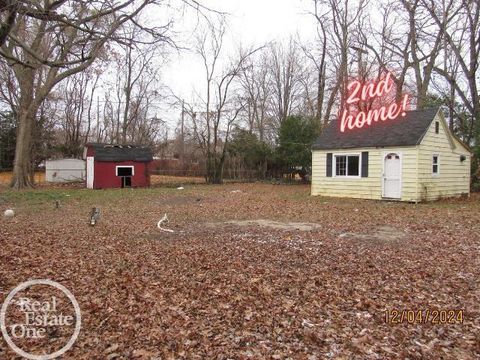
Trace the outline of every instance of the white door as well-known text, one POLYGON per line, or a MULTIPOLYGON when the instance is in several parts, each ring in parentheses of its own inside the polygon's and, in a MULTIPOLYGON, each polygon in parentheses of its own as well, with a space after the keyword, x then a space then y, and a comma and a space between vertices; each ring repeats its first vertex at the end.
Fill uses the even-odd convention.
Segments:
POLYGON ((383 197, 388 198, 401 198, 401 159, 399 154, 395 153, 390 153, 386 155, 385 154, 384 163, 383 188, 383 197))
POLYGON ((86 168, 86 172, 87 178, 86 180, 87 188, 92 189, 93 189, 94 179, 94 157, 87 157, 86 168))

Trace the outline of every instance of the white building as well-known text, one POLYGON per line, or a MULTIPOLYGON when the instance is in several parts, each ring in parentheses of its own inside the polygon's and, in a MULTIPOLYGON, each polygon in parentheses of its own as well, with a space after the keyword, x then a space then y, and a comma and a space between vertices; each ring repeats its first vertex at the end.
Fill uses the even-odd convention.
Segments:
POLYGON ((47 160, 45 164, 46 172, 46 182, 61 182, 84 181, 86 171, 85 166, 85 161, 78 159, 61 159, 57 160, 47 160))

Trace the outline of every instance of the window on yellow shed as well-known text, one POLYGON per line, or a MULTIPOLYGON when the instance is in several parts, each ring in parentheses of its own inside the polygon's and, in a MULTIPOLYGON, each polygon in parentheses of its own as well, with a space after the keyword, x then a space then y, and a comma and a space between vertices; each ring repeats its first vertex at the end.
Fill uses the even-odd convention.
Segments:
POLYGON ((439 173, 439 155, 433 155, 432 160, 432 175, 438 175, 439 173))
POLYGON ((340 177, 345 176, 345 177, 352 176, 357 177, 360 173, 360 155, 335 155, 335 175, 340 177))

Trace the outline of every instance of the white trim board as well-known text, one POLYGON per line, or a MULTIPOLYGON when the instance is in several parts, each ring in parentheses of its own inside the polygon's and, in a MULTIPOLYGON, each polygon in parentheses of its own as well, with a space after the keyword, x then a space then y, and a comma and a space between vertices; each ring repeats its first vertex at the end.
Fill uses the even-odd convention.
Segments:
POLYGON ((118 174, 118 169, 121 168, 131 168, 132 170, 132 175, 130 176, 134 176, 135 174, 135 167, 131 165, 117 165, 116 168, 116 176, 120 176, 118 174))

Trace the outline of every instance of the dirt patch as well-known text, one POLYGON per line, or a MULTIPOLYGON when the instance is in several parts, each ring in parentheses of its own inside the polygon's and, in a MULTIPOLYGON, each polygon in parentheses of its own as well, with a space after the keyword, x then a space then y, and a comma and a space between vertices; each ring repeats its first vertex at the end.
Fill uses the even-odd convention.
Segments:
POLYGON ((313 223, 295 222, 280 222, 271 220, 263 219, 256 220, 234 220, 228 221, 221 223, 210 223, 206 226, 213 227, 217 227, 225 224, 229 225, 233 225, 243 227, 248 227, 257 226, 275 229, 276 230, 289 230, 310 231, 321 228, 321 225, 313 223))
POLYGON ((406 238, 406 233, 393 227, 389 226, 378 226, 370 233, 344 233, 340 234, 340 238, 349 238, 357 240, 366 241, 371 241, 385 243, 395 242, 400 241, 406 238))

